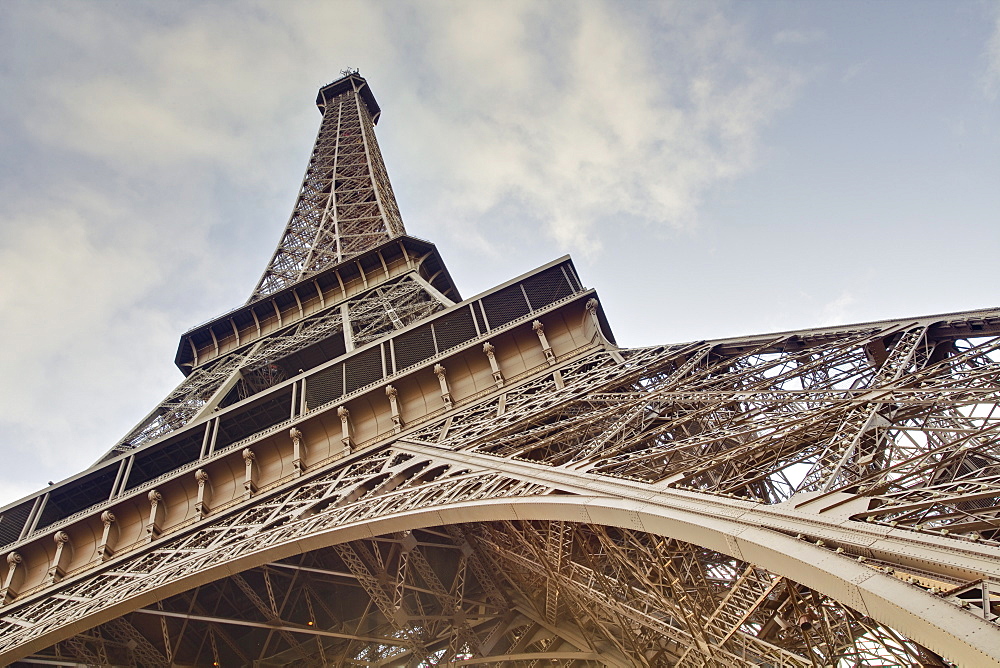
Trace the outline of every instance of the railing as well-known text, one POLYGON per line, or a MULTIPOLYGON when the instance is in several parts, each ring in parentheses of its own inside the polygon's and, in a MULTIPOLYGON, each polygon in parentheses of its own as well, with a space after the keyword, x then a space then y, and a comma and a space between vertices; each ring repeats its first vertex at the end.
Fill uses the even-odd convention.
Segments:
MULTIPOLYGON (((124 499, 153 488, 164 482, 194 471, 233 452, 291 427, 322 412, 379 388, 394 380, 430 366, 459 351, 484 343, 494 336, 514 329, 545 313, 551 312, 589 292, 585 290, 562 297, 539 309, 533 309, 523 316, 503 325, 487 331, 467 341, 443 350, 421 362, 410 365, 375 381, 289 419, 282 421, 215 451, 210 455, 187 463, 129 489, 125 493, 98 503, 32 532, 23 538, 12 542, 0 549, 9 550, 45 535, 49 535, 85 517, 92 516, 121 503, 124 499)), ((445 406, 407 421, 404 432, 450 411, 477 401, 488 395, 505 391, 509 385, 536 374, 551 365, 543 363, 506 378, 504 388, 489 387, 461 399, 456 399, 452 409, 445 406)), ((397 432, 393 430, 379 433, 355 446, 356 450, 364 449, 395 436, 397 432)), ((568 359, 593 346, 585 345, 557 357, 557 363, 568 359)), ((336 461, 341 456, 334 456, 310 466, 311 468, 336 461)), ((243 498, 237 497, 232 503, 242 502, 243 498)))

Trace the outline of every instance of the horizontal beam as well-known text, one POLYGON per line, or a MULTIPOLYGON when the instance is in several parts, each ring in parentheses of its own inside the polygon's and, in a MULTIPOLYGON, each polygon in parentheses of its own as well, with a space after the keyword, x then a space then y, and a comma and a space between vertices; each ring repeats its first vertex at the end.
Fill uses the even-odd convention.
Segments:
POLYGON ((407 646, 405 641, 389 637, 375 637, 338 633, 317 628, 285 624, 277 624, 190 613, 184 613, 146 608, 141 608, 134 611, 139 613, 157 616, 177 618, 195 621, 223 624, 290 632, 314 636, 328 637, 403 647, 407 646))

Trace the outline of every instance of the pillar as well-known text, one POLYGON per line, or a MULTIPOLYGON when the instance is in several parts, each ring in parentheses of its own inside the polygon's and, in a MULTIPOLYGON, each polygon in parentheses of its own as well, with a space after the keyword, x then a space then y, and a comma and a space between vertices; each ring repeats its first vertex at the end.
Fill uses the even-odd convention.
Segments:
POLYGON ((551 366, 556 364, 556 357, 544 333, 544 326, 538 319, 532 322, 532 329, 537 335, 541 344, 543 352, 548 363, 551 366))
POLYGON ((438 378, 440 384, 442 399, 447 409, 451 409, 453 407, 453 403, 446 376, 446 370, 444 366, 440 364, 435 364, 433 371, 438 378))
POLYGON ((391 385, 387 385, 385 391, 390 404, 391 417, 395 433, 400 433, 403 427, 403 423, 400 415, 397 396, 399 392, 391 385))
POLYGON ((292 440, 293 450, 293 459, 292 461, 296 477, 301 476, 306 470, 306 447, 303 438, 303 433, 298 428, 294 427, 289 430, 289 435, 292 440))
POLYGON ((208 473, 203 469, 198 469, 195 473, 195 478, 198 485, 197 500, 195 506, 195 510, 198 520, 202 519, 210 513, 210 505, 213 492, 208 473))
POLYGON ((58 582, 65 576, 67 567, 70 562, 72 554, 72 548, 69 535, 63 531, 58 531, 53 535, 53 539, 56 544, 56 550, 47 573, 47 582, 51 584, 58 582))
POLYGON ((116 524, 116 517, 111 511, 103 511, 100 517, 104 526, 100 543, 98 545, 96 551, 96 558, 100 561, 107 561, 113 556, 119 535, 119 530, 116 524))
POLYGON ((257 467, 254 466, 255 458, 255 454, 251 449, 247 448, 242 451, 242 456, 245 463, 244 498, 248 499, 258 490, 257 481, 257 467))
POLYGON ((8 566, 8 570, 3 582, 3 586, 0 590, 0 603, 5 604, 9 603, 17 597, 24 579, 25 567, 21 556, 17 551, 12 551, 7 555, 6 559, 8 566))
POLYGON ((483 346, 483 352, 487 355, 492 371, 493 378, 497 388, 499 389, 503 387, 504 379, 495 355, 495 347, 489 342, 485 342, 483 346))
POLYGON ((351 436, 351 427, 349 419, 350 415, 349 410, 343 406, 337 408, 337 413, 340 418, 342 426, 342 434, 343 454, 347 454, 351 452, 354 446, 351 436))
POLYGON ((162 524, 165 514, 164 505, 164 499, 162 495, 159 491, 154 489, 149 492, 147 496, 150 503, 150 512, 146 527, 146 541, 151 542, 159 537, 162 532, 162 524))

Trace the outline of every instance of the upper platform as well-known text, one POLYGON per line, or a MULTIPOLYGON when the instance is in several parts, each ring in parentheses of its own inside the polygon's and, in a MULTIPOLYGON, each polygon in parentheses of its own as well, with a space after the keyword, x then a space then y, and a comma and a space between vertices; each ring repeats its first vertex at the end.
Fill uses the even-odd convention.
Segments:
POLYGON ((321 88, 318 93, 316 103, 321 113, 325 113, 326 105, 337 96, 352 89, 358 92, 372 118, 373 123, 377 124, 380 114, 380 108, 366 80, 355 72, 354 72, 321 88))
POLYGON ((184 333, 181 338, 175 359, 176 364, 186 376, 196 367, 246 346, 277 331, 297 323, 340 302, 409 272, 416 272, 435 290, 454 302, 461 301, 461 296, 434 244, 414 237, 402 236, 386 242, 366 252, 329 267, 306 280, 299 281, 258 300, 248 303, 184 333))

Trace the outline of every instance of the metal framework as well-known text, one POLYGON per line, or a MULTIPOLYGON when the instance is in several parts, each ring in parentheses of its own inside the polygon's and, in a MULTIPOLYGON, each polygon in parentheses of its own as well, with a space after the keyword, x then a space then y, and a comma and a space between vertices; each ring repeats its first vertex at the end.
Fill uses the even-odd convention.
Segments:
POLYGON ((277 248, 251 297, 251 302, 313 275, 324 268, 355 256, 405 232, 373 129, 381 112, 364 79, 355 72, 347 72, 345 77, 321 89, 317 100, 323 119, 293 213, 282 235, 277 248))
POLYGON ((183 335, 176 360, 188 378, 102 461, 79 475, 0 510, 0 541, 7 543, 0 593, 0 661, 72 666, 305 665, 368 666, 895 666, 1000 665, 1000 309, 635 349, 616 346, 595 292, 582 286, 568 257, 470 299, 460 300, 432 246, 404 236, 371 132, 378 107, 362 77, 351 73, 320 91, 324 121, 306 180, 339 162, 344 137, 365 137, 363 175, 368 221, 351 228, 337 203, 342 185, 308 186, 328 198, 308 219, 304 196, 251 303, 183 335))

